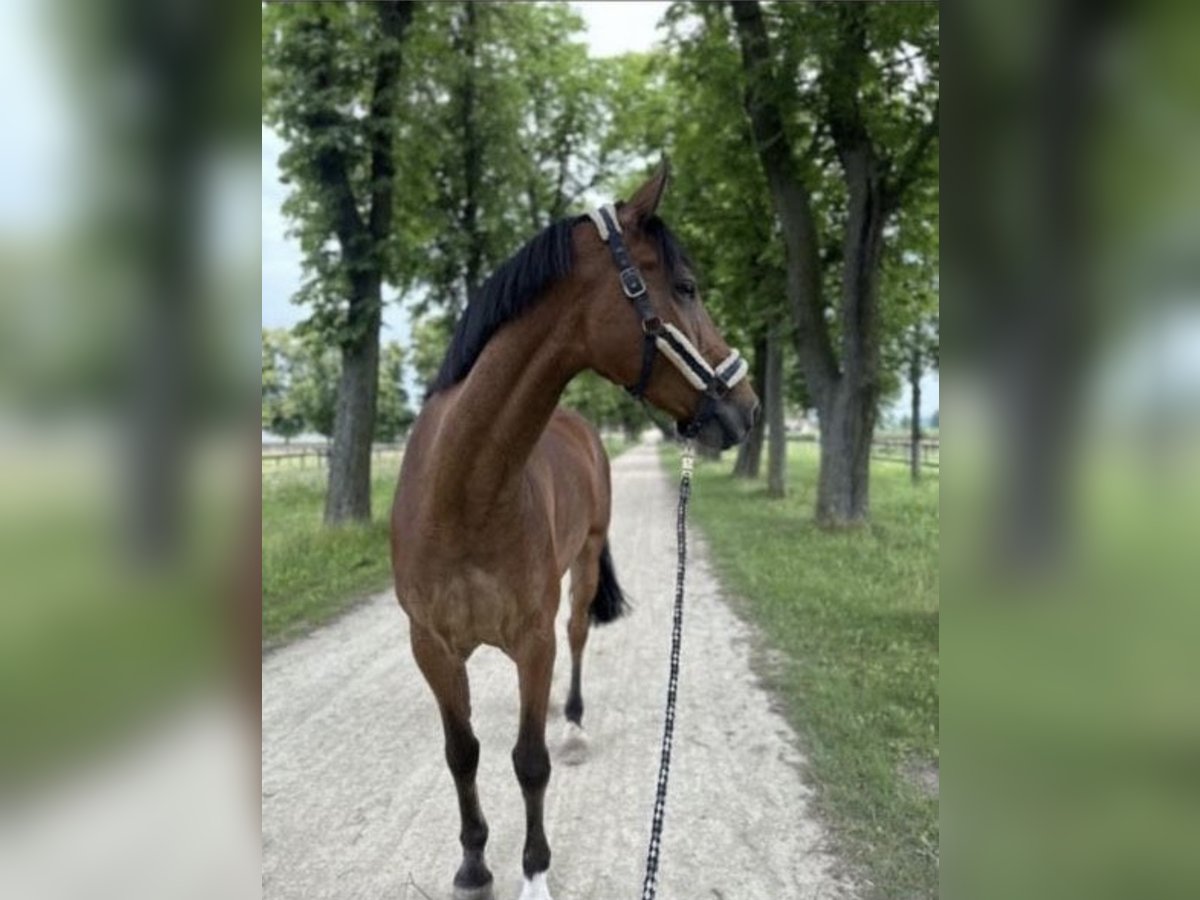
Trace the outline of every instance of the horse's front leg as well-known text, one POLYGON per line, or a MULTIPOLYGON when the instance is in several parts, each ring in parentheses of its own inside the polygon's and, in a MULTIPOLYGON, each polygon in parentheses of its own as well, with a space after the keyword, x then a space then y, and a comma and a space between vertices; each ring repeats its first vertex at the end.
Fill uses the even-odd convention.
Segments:
POLYGON ((488 836, 488 828, 479 803, 476 781, 480 747, 471 727, 469 683, 464 661, 451 653, 425 630, 414 624, 411 630, 411 643, 414 656, 436 698, 443 722, 446 760, 454 780, 458 797, 461 825, 460 840, 464 858, 454 878, 454 900, 493 900, 492 875, 485 862, 484 851, 488 836))
POLYGON ((546 881, 551 856, 543 825, 543 801, 551 770, 550 760, 545 739, 545 727, 556 648, 553 616, 541 626, 525 634, 520 645, 513 654, 518 667, 521 711, 517 742, 512 753, 515 773, 522 790, 526 809, 526 837, 523 855, 524 882, 520 900, 551 900, 546 881))

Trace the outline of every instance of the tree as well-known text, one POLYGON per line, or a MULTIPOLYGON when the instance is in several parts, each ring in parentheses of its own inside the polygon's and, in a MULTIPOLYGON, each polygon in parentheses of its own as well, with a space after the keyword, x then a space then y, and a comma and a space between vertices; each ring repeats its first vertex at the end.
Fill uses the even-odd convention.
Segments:
POLYGON ((404 190, 412 202, 408 213, 419 232, 412 274, 425 290, 412 305, 415 319, 447 333, 487 274, 535 232, 565 213, 581 192, 594 183, 603 155, 589 138, 600 116, 601 72, 576 37, 583 31, 583 20, 566 5, 452 3, 425 8, 413 37, 417 66, 410 119, 419 125, 422 140, 406 150, 413 183, 404 190))
POLYGON ((262 329, 262 361, 261 376, 262 404, 261 425, 263 430, 282 437, 288 441, 304 430, 304 417, 297 405, 292 387, 292 369, 294 353, 294 340, 290 334, 283 330, 262 329))
MULTIPOLYGON (((766 416, 760 415, 752 427, 746 439, 739 448, 738 454, 732 474, 736 477, 755 479, 759 478, 766 426, 766 416)), ((752 350, 751 376, 756 389, 762 389, 767 384, 767 339, 761 336, 756 338, 752 350)))
MULTIPOLYGON (((263 429, 289 439, 307 429, 329 438, 334 432, 337 406, 337 391, 340 378, 340 355, 334 348, 326 347, 311 338, 302 339, 287 330, 262 330, 262 357, 263 429)), ((403 383, 406 357, 399 343, 391 342, 382 347, 375 434, 377 441, 393 442, 403 435, 414 418, 403 383)))
POLYGON ((938 246, 939 238, 934 207, 937 198, 926 195, 900 210, 898 234, 885 251, 885 264, 881 282, 883 331, 887 336, 882 349, 885 395, 899 387, 900 376, 907 382, 910 392, 910 415, 906 417, 906 425, 910 430, 910 470, 914 482, 920 479, 921 403, 921 380, 927 372, 939 366, 940 340, 938 246))
POLYGON ((869 513, 869 456, 881 392, 881 326, 879 286, 886 233, 902 204, 930 180, 937 129, 937 9, 926 5, 782 4, 771 7, 770 23, 757 1, 731 3, 744 76, 744 105, 781 231, 786 254, 788 298, 793 318, 795 347, 821 422, 821 448, 816 517, 826 527, 865 523, 869 513), (834 330, 827 312, 827 298, 835 290, 840 295, 834 330), (840 258, 841 276, 831 285, 825 260, 840 258), (824 244, 825 234, 840 232, 838 244, 824 244), (831 190, 838 191, 840 208, 826 202, 831 190), (807 138, 804 153, 796 151, 801 133, 807 138), (835 162, 839 179, 831 178, 835 162))
POLYGON ((519 135, 523 151, 516 158, 525 163, 526 198, 531 230, 536 231, 567 214, 587 192, 613 173, 612 146, 603 139, 615 104, 608 61, 592 59, 580 39, 584 27, 582 19, 566 3, 542 7, 514 5, 521 15, 514 32, 524 110, 519 135))
POLYGON ((431 315, 413 319, 409 359, 419 382, 427 389, 435 379, 452 334, 451 323, 444 317, 431 315))
POLYGON ((303 339, 295 339, 290 343, 291 353, 289 360, 289 397, 306 428, 328 438, 334 435, 339 395, 341 361, 339 352, 334 348, 323 345, 310 336, 303 339))
POLYGON ((371 442, 376 412, 383 282, 389 277, 396 167, 395 156, 403 39, 414 14, 411 3, 279 5, 264 10, 263 49, 264 118, 289 144, 280 161, 285 181, 295 185, 284 211, 296 223, 308 279, 297 298, 313 307, 306 329, 339 348, 341 358, 325 510, 326 523, 370 519, 371 442))
POLYGON ((780 326, 776 325, 770 329, 767 340, 767 352, 766 375, 764 386, 766 400, 765 417, 769 434, 768 453, 768 496, 781 499, 786 493, 785 481, 786 465, 786 440, 783 392, 783 341, 780 326))
POLYGON ((396 443, 407 431, 416 416, 408 405, 408 395, 404 386, 405 366, 405 353, 399 343, 390 342, 382 346, 378 400, 374 439, 378 442, 396 443))

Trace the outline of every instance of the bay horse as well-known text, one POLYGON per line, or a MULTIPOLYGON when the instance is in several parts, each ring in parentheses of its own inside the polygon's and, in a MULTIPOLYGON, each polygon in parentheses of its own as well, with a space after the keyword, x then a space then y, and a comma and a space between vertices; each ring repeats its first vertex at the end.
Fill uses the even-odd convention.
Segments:
POLYGON ((458 792, 463 859, 453 881, 456 900, 492 898, 492 876, 483 857, 488 831, 475 786, 480 745, 473 732, 466 660, 481 643, 500 648, 517 666, 520 698, 518 737, 511 756, 526 808, 522 900, 551 900, 546 881, 551 854, 543 828, 543 799, 551 771, 545 728, 556 646, 555 623, 563 575, 572 573, 568 632, 573 671, 565 708, 569 745, 583 747, 581 665, 590 622, 605 623, 619 617, 626 608, 607 543, 611 501, 609 462, 597 432, 579 415, 555 407, 570 379, 589 368, 675 417, 683 431, 708 447, 728 447, 744 439, 757 414, 758 400, 745 378, 746 363, 726 345, 700 301, 688 258, 656 212, 668 179, 665 163, 627 202, 550 225, 500 267, 470 301, 407 443, 391 515, 391 548, 396 594, 410 621, 411 651, 436 700, 443 724, 446 760, 458 792))

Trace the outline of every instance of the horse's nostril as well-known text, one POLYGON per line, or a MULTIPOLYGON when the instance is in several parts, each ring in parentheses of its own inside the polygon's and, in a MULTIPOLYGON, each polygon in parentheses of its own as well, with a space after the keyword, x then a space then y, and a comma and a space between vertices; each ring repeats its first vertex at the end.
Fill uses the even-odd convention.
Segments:
POLYGON ((759 418, 761 411, 761 404, 756 401, 750 411, 749 416, 749 427, 753 428, 756 424, 759 418))

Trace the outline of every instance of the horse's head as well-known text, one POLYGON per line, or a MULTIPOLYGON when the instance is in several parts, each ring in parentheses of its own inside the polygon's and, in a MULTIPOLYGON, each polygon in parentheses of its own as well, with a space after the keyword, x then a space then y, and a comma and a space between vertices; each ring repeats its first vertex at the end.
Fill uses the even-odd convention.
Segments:
POLYGON ((628 201, 590 214, 594 224, 586 226, 587 236, 576 242, 576 270, 585 280, 590 298, 584 318, 583 338, 591 367, 607 378, 631 390, 677 420, 679 431, 710 447, 726 448, 744 440, 758 413, 759 402, 746 376, 748 364, 729 348, 704 307, 688 258, 656 212, 667 184, 668 172, 665 163, 628 201))

